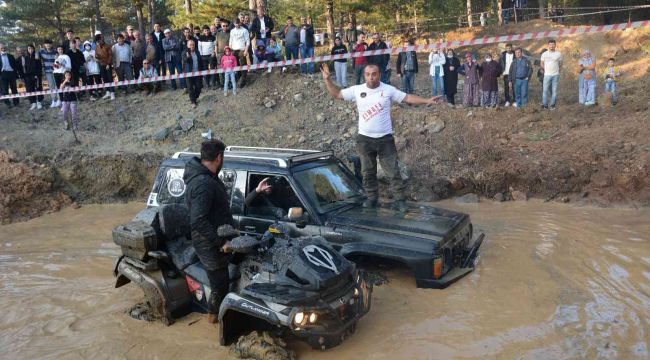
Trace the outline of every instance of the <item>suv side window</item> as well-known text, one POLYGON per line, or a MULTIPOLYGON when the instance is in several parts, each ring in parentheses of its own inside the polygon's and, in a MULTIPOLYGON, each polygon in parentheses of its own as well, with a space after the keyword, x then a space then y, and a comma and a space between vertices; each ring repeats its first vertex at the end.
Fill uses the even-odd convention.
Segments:
POLYGON ((276 176, 265 174, 260 174, 250 173, 247 189, 247 194, 253 192, 257 186, 263 179, 268 178, 272 186, 271 194, 258 194, 251 203, 246 206, 246 215, 275 220, 280 211, 282 216, 287 216, 290 207, 300 207, 304 209, 304 207, 287 178, 283 176, 276 176))

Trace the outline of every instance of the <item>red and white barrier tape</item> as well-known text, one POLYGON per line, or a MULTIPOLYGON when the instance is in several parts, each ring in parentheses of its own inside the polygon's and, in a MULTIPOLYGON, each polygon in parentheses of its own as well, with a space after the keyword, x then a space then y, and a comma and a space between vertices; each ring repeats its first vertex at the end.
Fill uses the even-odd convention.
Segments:
MULTIPOLYGON (((401 47, 395 47, 387 49, 332 55, 324 55, 301 59, 296 59, 250 65, 236 66, 233 71, 262 69, 323 62, 333 60, 388 54, 394 55, 405 51, 428 51, 443 48, 483 45, 495 43, 519 41, 575 35, 590 34, 610 31, 641 28, 650 26, 650 20, 608 25, 574 27, 556 30, 521 34, 485 37, 459 41, 450 41, 442 43, 401 47)), ((144 79, 138 79, 93 85, 79 86, 64 90, 52 90, 0 96, 0 100, 27 97, 53 93, 74 92, 154 82, 223 73, 224 69, 215 69, 172 75, 167 75, 144 79)))

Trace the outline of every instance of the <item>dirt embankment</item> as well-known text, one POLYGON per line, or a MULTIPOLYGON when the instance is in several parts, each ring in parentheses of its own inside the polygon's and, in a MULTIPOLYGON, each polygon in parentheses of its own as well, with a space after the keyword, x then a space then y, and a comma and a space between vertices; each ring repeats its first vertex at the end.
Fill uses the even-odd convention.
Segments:
MULTIPOLYGON (((452 108, 443 105, 429 108, 395 106, 392 112, 398 147, 413 200, 434 200, 473 192, 485 197, 501 200, 531 196, 562 201, 590 202, 604 205, 621 204, 646 206, 650 204, 650 96, 647 92, 650 62, 647 52, 650 30, 637 30, 559 39, 558 46, 565 56, 558 111, 539 111, 541 86, 535 79, 531 81, 530 104, 526 109, 500 108, 495 110, 452 108), (577 82, 574 70, 580 49, 590 48, 600 64, 614 55, 624 75, 619 83, 620 102, 614 107, 603 96, 598 106, 587 108, 577 104, 577 82)), ((223 97, 221 90, 203 90, 198 109, 191 109, 185 93, 169 90, 150 98, 136 94, 113 101, 80 102, 80 128, 77 143, 71 133, 63 131, 58 109, 28 112, 25 100, 20 110, 1 108, 0 149, 10 150, 23 164, 4 160, 0 166, 18 169, 39 180, 30 190, 21 192, 16 180, 25 176, 3 177, 2 205, 6 221, 28 218, 71 202, 59 201, 60 205, 45 206, 41 194, 53 194, 79 202, 103 202, 144 198, 152 183, 157 166, 162 158, 182 149, 197 150, 202 133, 209 129, 228 144, 238 145, 332 149, 341 157, 355 152, 356 112, 354 104, 332 100, 328 97, 319 74, 312 77, 275 72, 251 74, 251 84, 234 96, 223 97)), ((421 68, 416 81, 417 95, 430 96, 430 82, 425 54, 420 54, 421 68)), ((544 23, 534 22, 504 29, 512 33, 542 30, 544 23)), ((519 43, 529 54, 539 54, 546 40, 519 43)), ((469 50, 479 54, 500 52, 501 46, 493 46, 457 49, 457 53, 469 50)), ((448 40, 468 34, 447 34, 448 40)), ((400 79, 393 73, 392 84, 398 84, 400 79)), ((477 35, 491 35, 488 31, 477 35)))

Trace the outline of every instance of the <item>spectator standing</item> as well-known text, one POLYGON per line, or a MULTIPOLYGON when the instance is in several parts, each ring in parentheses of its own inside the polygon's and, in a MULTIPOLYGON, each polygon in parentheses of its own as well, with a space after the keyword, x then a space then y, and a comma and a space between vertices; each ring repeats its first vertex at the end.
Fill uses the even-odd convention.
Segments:
POLYGON ((164 34, 161 27, 159 23, 154 23, 154 29, 151 33, 152 39, 155 45, 156 49, 156 58, 154 62, 151 62, 161 76, 166 75, 167 71, 164 57, 165 53, 164 49, 162 45, 162 41, 164 37, 164 34))
MULTIPOLYGON (((71 60, 68 55, 65 55, 63 45, 59 45, 57 48, 57 56, 53 64, 54 68, 53 72, 56 83, 56 88, 59 89, 64 80, 64 76, 65 72, 71 70, 71 60)), ((61 96, 59 96, 59 101, 51 107, 58 107, 62 105, 61 96)))
POLYGON ((145 57, 149 62, 152 66, 156 67, 157 63, 158 56, 157 53, 157 47, 155 43, 153 35, 147 34, 145 38, 146 40, 145 57))
POLYGON ((348 22, 346 28, 343 33, 342 36, 342 40, 345 45, 346 45, 348 49, 352 49, 356 46, 358 38, 358 36, 362 34, 365 35, 363 32, 359 31, 354 27, 352 22, 348 22))
MULTIPOLYGON (((230 31, 229 46, 233 52, 233 54, 238 60, 238 65, 242 66, 247 63, 248 55, 248 49, 250 45, 250 36, 248 30, 241 26, 241 22, 237 18, 235 21, 235 27, 230 31)), ((247 74, 247 70, 240 70, 237 75, 238 75, 239 87, 242 88, 245 86, 247 74)))
MULTIPOLYGON (((14 56, 8 53, 5 45, 0 43, 0 95, 9 95, 9 90, 11 90, 11 94, 17 95, 17 83, 19 66, 14 56)), ((4 101, 7 106, 11 107, 12 102, 15 107, 19 106, 19 98, 13 98, 12 101, 6 98, 4 101)))
MULTIPOLYGON (((30 92, 41 91, 42 89, 40 85, 39 76, 42 67, 40 59, 37 58, 34 46, 30 44, 27 47, 27 52, 21 56, 16 60, 17 64, 19 77, 22 78, 25 84, 26 92, 30 92)), ((30 96, 29 99, 31 106, 29 110, 41 109, 42 107, 41 101, 44 99, 42 95, 37 96, 30 96)))
POLYGON ((74 39, 74 32, 71 28, 66 30, 66 38, 63 42, 62 45, 64 49, 64 53, 67 53, 70 48, 70 44, 74 39))
POLYGON ((233 95, 236 95, 236 91, 237 85, 236 85, 234 69, 237 65, 237 60, 228 46, 225 46, 224 53, 221 57, 220 62, 220 66, 223 71, 224 77, 223 90, 224 88, 224 96, 227 96, 228 82, 230 82, 233 90, 233 95))
MULTIPOLYGON (((387 67, 390 61, 390 54, 380 54, 376 55, 368 56, 368 64, 373 64, 378 66, 380 70, 381 76, 381 82, 385 83, 389 82, 388 76, 387 67)), ((374 33, 372 36, 373 41, 367 48, 367 50, 384 50, 389 49, 387 45, 381 38, 379 33, 374 33)))
MULTIPOLYGON (((202 58, 202 62, 204 67, 200 70, 209 70, 209 66, 210 62, 215 50, 215 44, 216 38, 211 34, 207 25, 203 25, 203 33, 199 36, 198 43, 198 50, 202 58)), ((214 76, 212 75, 205 75, 203 78, 205 82, 206 89, 208 89, 215 85, 214 76)))
MULTIPOLYGON (((145 59, 141 68, 138 79, 142 80, 151 79, 158 76, 156 69, 150 64, 149 60, 145 59)), ((156 81, 157 82, 149 82, 142 84, 146 91, 146 96, 152 96, 156 94, 160 89, 160 83, 156 81)))
MULTIPOLYGON (((308 23, 307 17, 301 17, 300 36, 300 55, 302 59, 306 59, 314 56, 314 30, 312 25, 308 23)), ((311 62, 307 64, 301 64, 301 72, 310 74, 314 73, 314 64, 315 63, 311 62)))
MULTIPOLYGON (((43 70, 47 81, 49 90, 54 90, 57 88, 53 73, 54 67, 53 68, 54 61, 57 55, 57 51, 53 47, 52 40, 46 39, 43 44, 44 48, 41 48, 38 52, 38 57, 41 61, 43 66, 43 70)), ((50 92, 51 101, 51 105, 57 104, 58 100, 58 94, 54 92, 50 92)))
MULTIPOLYGON (((188 41, 187 46, 189 47, 182 52, 182 59, 185 73, 199 72, 202 67, 202 59, 196 48, 195 41, 188 41)), ((199 76, 193 76, 186 79, 187 86, 190 102, 195 109, 200 95, 202 86, 202 78, 199 76)))
POLYGON ((435 96, 444 94, 444 66, 446 59, 442 49, 440 48, 436 50, 432 50, 429 56, 428 62, 430 66, 430 75, 432 79, 432 95, 435 96))
MULTIPOLYGON (((418 71, 418 63, 416 51, 412 50, 410 51, 400 52, 397 58, 396 69, 399 76, 400 74, 402 81, 402 91, 408 94, 414 94, 414 83, 415 77, 418 71)), ((415 45, 414 40, 410 39, 411 40, 404 40, 404 46, 411 46, 415 45)))
POLYGON ((455 103, 455 94, 457 93, 458 73, 460 66, 460 61, 455 55, 454 51, 451 49, 447 49, 447 52, 445 62, 443 66, 444 74, 444 90, 448 104, 453 106, 455 103))
MULTIPOLYGON (((220 22, 220 30, 217 34, 215 44, 215 68, 220 67, 221 59, 224 54, 225 47, 229 46, 230 32, 228 23, 225 19, 220 22)), ((224 84, 224 79, 225 77, 223 73, 219 73, 215 79, 217 83, 224 84)))
POLYGON ((146 57, 146 41, 142 37, 141 33, 136 30, 133 33, 133 39, 130 45, 132 50, 133 56, 133 73, 139 76, 140 71, 142 67, 143 61, 146 57))
POLYGON ((134 29, 132 25, 127 25, 126 29, 125 42, 129 44, 130 45, 132 41, 134 41, 136 38, 134 33, 134 29))
POLYGON ((218 28, 216 25, 211 25, 210 27, 210 31, 211 35, 215 37, 215 39, 218 32, 219 29, 218 28))
MULTIPOLYGON (((285 52, 286 60, 289 61, 293 59, 295 60, 298 59, 298 55, 300 42, 300 31, 293 23, 293 19, 289 16, 287 19, 287 24, 278 32, 278 36, 284 41, 285 52)), ((282 72, 286 71, 286 67, 283 67, 282 72)))
POLYGON ((533 72, 533 68, 529 60, 524 56, 521 48, 517 48, 515 51, 515 57, 511 65, 509 75, 508 77, 514 90, 514 101, 513 106, 521 108, 528 104, 528 95, 529 81, 533 72))
MULTIPOLYGON (((181 50, 182 52, 180 41, 176 39, 170 29, 165 29, 164 33, 164 37, 162 41, 163 48, 165 52, 164 59, 170 75, 179 74, 183 73, 182 67, 181 50)), ((170 79, 170 83, 173 90, 177 89, 176 79, 170 79)), ((180 84, 181 88, 186 88, 186 79, 180 79, 180 84)))
POLYGON ((513 101, 514 103, 514 89, 511 89, 510 84, 512 82, 509 76, 510 71, 510 67, 513 61, 515 55, 512 50, 512 44, 508 43, 505 47, 505 51, 501 52, 500 63, 501 67, 503 70, 503 77, 504 95, 505 99, 504 106, 506 107, 510 106, 513 101))
MULTIPOLYGON (((86 66, 87 85, 97 85, 101 84, 100 66, 96 58, 95 53, 90 42, 86 41, 84 44, 84 58, 86 66)), ((96 89, 88 90, 91 101, 95 101, 98 96, 98 92, 96 89)))
POLYGON ((486 108, 496 108, 499 102, 498 89, 498 78, 502 73, 503 71, 499 63, 493 60, 491 54, 487 53, 485 56, 485 60, 479 68, 479 72, 481 76, 482 98, 481 105, 486 108))
POLYGON ((611 57, 608 61, 607 66, 604 72, 605 86, 605 93, 611 93, 612 99, 612 104, 616 105, 618 101, 617 84, 618 79, 621 75, 619 68, 615 64, 615 59, 611 57))
MULTIPOLYGON (((100 34, 95 36, 96 47, 95 50, 95 56, 99 62, 100 68, 100 75, 104 84, 107 84, 113 82, 113 59, 112 48, 104 42, 103 36, 100 34)), ((114 87, 106 87, 106 93, 102 99, 106 99, 115 100, 114 87)))
POLYGON ((459 69, 459 73, 465 76, 463 91, 463 105, 467 107, 478 106, 480 105, 479 87, 479 65, 473 58, 471 53, 467 52, 465 55, 465 62, 459 69))
POLYGON ((252 22, 250 31, 257 41, 263 41, 265 46, 268 47, 270 37, 274 29, 274 21, 270 16, 266 15, 262 6, 258 6, 257 9, 257 16, 252 22))
POLYGON ((582 57, 578 62, 579 70, 578 69, 579 77, 579 84, 578 88, 579 94, 579 103, 588 106, 595 105, 596 101, 596 63, 592 56, 591 50, 584 50, 582 57))
POLYGON ((548 50, 543 53, 540 61, 543 75, 542 108, 545 109, 555 110, 558 92, 558 86, 562 64, 563 58, 562 54, 556 50, 556 41, 552 38, 548 43, 548 50), (549 101, 549 91, 550 93, 550 104, 549 101))
MULTIPOLYGON (((337 85, 344 88, 348 87, 347 78, 347 58, 342 58, 340 59, 334 60, 334 65, 337 85)), ((341 37, 336 37, 334 46, 331 51, 331 55, 343 55, 348 53, 346 46, 342 42, 341 37)))
MULTIPOLYGON (((368 62, 367 57, 363 56, 359 56, 357 57, 353 57, 353 64, 354 62, 353 70, 354 76, 355 82, 354 80, 355 85, 361 84, 363 79, 364 69, 368 62)), ((361 34, 357 37, 357 42, 352 51, 352 53, 365 52, 367 48, 367 44, 365 42, 365 35, 361 34)))
MULTIPOLYGON (((118 78, 119 81, 132 80, 133 77, 131 65, 133 59, 131 46, 127 44, 126 45, 124 35, 120 34, 117 37, 117 43, 113 45, 112 49, 113 57, 113 66, 115 67, 118 78)), ((128 94, 129 90, 128 85, 123 85, 122 88, 124 94, 128 94)))
POLYGON ((69 44, 70 48, 66 54, 67 54, 71 61, 71 69, 73 81, 74 86, 79 86, 82 74, 85 74, 85 67, 84 69, 85 59, 83 53, 80 49, 76 39, 74 39, 69 44))
POLYGON ((66 70, 63 75, 64 77, 58 90, 64 91, 60 94, 62 99, 62 106, 61 113, 64 126, 64 130, 69 130, 68 114, 70 114, 73 132, 78 129, 78 121, 77 106, 78 96, 76 91, 72 91, 71 89, 77 86, 74 82, 73 75, 70 70, 66 70))
POLYGON ((183 33, 181 37, 181 52, 188 48, 187 47, 187 42, 191 40, 195 42, 195 43, 198 42, 198 38, 195 37, 192 32, 190 28, 183 28, 183 33))

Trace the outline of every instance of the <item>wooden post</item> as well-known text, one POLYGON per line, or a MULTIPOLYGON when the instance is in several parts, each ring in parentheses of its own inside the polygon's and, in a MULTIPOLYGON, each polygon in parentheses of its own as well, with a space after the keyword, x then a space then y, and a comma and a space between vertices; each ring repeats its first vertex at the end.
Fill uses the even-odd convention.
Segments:
POLYGON ((497 0, 498 18, 498 22, 500 26, 503 25, 503 13, 502 2, 501 0, 497 0))
POLYGON ((517 14, 517 9, 514 5, 513 7, 513 10, 515 23, 519 22, 518 21, 517 14))

